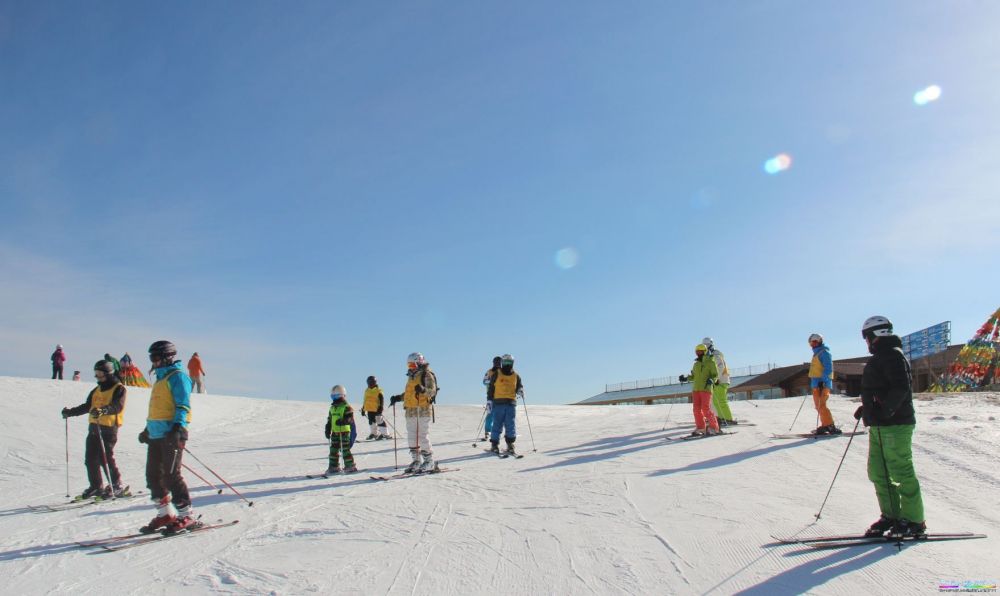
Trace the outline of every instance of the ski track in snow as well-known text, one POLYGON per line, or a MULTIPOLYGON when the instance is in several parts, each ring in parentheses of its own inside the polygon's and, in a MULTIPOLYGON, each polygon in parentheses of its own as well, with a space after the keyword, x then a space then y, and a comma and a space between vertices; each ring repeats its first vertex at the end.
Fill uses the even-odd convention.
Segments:
MULTIPOLYGON (((674 423, 663 423, 669 406, 613 407, 530 406, 537 449, 521 460, 497 460, 470 446, 483 407, 440 406, 432 437, 441 464, 462 469, 454 474, 376 483, 363 474, 304 479, 325 463, 328 449, 319 431, 327 404, 195 395, 191 449, 255 503, 253 508, 227 490, 220 496, 186 473, 197 511, 206 521, 240 519, 239 525, 112 554, 77 548, 73 541, 133 531, 153 514, 146 499, 44 514, 28 513, 25 504, 61 502, 66 489, 62 419, 38 414, 83 402, 90 384, 0 377, 0 399, 7 397, 10 423, 0 442, 6 462, 0 474, 0 567, 7 593, 76 593, 171 594, 175 593, 280 594, 318 593, 463 594, 487 591, 551 594, 859 594, 889 584, 897 594, 936 591, 938 580, 996 577, 995 542, 1000 533, 995 454, 1000 446, 1000 425, 993 419, 1000 407, 995 395, 920 397, 914 451, 931 528, 940 531, 986 531, 990 540, 906 545, 901 552, 887 544, 832 551, 774 545, 770 535, 856 533, 878 516, 873 491, 866 477, 867 436, 854 439, 820 520, 814 518, 848 440, 770 440, 770 433, 786 431, 801 399, 731 404, 738 417, 756 421, 725 440, 664 441, 687 433, 687 411, 672 409, 674 423)), ((132 388, 117 451, 126 482, 141 489, 145 447, 135 443, 149 391, 132 388)), ((375 474, 393 470, 392 442, 359 442, 354 451, 359 466, 375 474)), ((71 491, 77 491, 86 483, 81 459, 86 422, 80 417, 69 421, 71 491)), ((857 402, 839 397, 830 401, 837 421, 849 420, 857 402)), ((214 483, 215 478, 190 457, 184 461, 214 483)))

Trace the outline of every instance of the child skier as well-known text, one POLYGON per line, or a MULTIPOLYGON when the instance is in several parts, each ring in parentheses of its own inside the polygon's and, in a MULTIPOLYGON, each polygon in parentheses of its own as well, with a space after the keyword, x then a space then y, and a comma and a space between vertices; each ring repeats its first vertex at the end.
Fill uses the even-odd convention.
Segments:
POLYGON ((818 435, 823 434, 842 434, 842 430, 835 426, 833 418, 827 404, 832 388, 832 382, 834 375, 832 359, 829 348, 825 345, 823 337, 819 333, 814 333, 809 336, 808 341, 813 351, 813 355, 808 374, 815 408, 820 420, 820 424, 814 432, 818 435))
POLYGON ((329 456, 329 466, 325 474, 329 476, 340 472, 339 459, 343 456, 344 466, 343 473, 353 473, 358 471, 351 450, 352 445, 351 432, 353 421, 353 409, 347 401, 347 392, 343 385, 335 385, 331 390, 331 404, 326 421, 325 436, 330 441, 329 456))
POLYGON ((139 529, 143 533, 161 532, 171 534, 201 526, 194 514, 189 491, 181 473, 183 456, 188 438, 187 427, 191 419, 191 380, 183 371, 182 362, 174 360, 177 354, 176 346, 171 341, 161 340, 153 343, 149 348, 149 356, 156 379, 151 391, 146 426, 139 436, 139 442, 147 444, 146 476, 152 499, 156 504, 156 515, 150 523, 139 529))
POLYGON ((502 359, 499 355, 493 358, 491 368, 484 373, 483 384, 487 387, 486 402, 486 411, 484 419, 484 440, 488 440, 492 430, 494 417, 493 412, 493 386, 492 381, 501 368, 502 359))
POLYGON ((523 386, 521 378, 513 369, 514 359, 510 354, 504 354, 501 358, 500 368, 492 378, 490 388, 493 399, 493 409, 494 417, 491 438, 491 451, 499 455, 499 437, 503 428, 506 445, 506 454, 515 455, 514 445, 516 438, 516 401, 518 396, 523 394, 523 386))
POLYGON ((720 429, 718 421, 710 406, 712 398, 711 386, 718 377, 718 370, 714 359, 707 354, 708 350, 707 346, 699 343, 695 348, 696 358, 690 376, 679 375, 680 382, 686 382, 690 379, 693 385, 692 400, 696 429, 692 432, 692 436, 720 434, 720 429))
POLYGON ((89 413, 89 428, 85 446, 85 457, 89 486, 77 499, 83 499, 95 497, 106 498, 130 496, 129 487, 122 485, 120 472, 114 457, 114 448, 117 442, 118 429, 122 425, 126 398, 126 389, 114 374, 113 364, 105 360, 99 360, 94 367, 94 373, 99 385, 88 394, 85 403, 73 408, 62 408, 62 418, 73 417, 89 413), (105 465, 110 485, 103 486, 102 469, 105 465))
POLYGON ((377 379, 373 376, 369 376, 366 381, 367 387, 364 393, 364 398, 361 412, 363 416, 367 416, 371 433, 366 437, 366 440, 380 440, 389 438, 385 421, 383 417, 384 397, 381 389, 378 385, 377 379))
POLYGON ((429 437, 429 428, 432 417, 431 412, 438 390, 436 377, 422 354, 415 352, 407 357, 407 382, 403 393, 392 397, 389 403, 394 404, 402 401, 404 406, 411 463, 405 468, 405 473, 421 473, 437 471, 438 467, 433 458, 432 446, 429 437))

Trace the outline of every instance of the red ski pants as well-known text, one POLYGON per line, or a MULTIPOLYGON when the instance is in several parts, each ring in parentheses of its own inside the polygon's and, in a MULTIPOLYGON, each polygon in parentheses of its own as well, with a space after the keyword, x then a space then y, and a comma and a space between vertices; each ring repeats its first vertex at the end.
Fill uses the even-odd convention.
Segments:
POLYGON ((706 424, 717 431, 719 430, 719 424, 714 412, 711 410, 712 394, 710 391, 694 391, 692 394, 693 409, 696 427, 702 431, 706 428, 706 424))

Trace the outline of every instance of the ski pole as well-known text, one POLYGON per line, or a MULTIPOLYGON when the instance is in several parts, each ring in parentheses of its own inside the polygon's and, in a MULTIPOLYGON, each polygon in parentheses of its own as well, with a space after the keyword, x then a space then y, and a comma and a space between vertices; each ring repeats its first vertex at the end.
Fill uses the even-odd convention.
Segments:
POLYGON ((69 459, 68 436, 68 418, 64 417, 65 427, 65 447, 66 469, 66 497, 70 497, 69 470, 69 459))
POLYGON ((245 501, 247 501, 249 507, 253 507, 253 501, 250 501, 237 490, 216 472, 191 452, 185 446, 183 450, 192 456, 197 461, 207 469, 223 483, 227 487, 231 490, 238 496, 245 501))
MULTIPOLYGON (((394 423, 393 426, 393 433, 394 455, 394 470, 398 472, 398 461, 397 438, 397 432, 394 423)), ((396 414, 395 401, 392 405, 393 409, 393 423, 397 422, 396 421, 396 414)))
POLYGON ((668 412, 663 424, 663 426, 660 430, 664 430, 666 429, 666 425, 670 418, 670 417, 674 403, 675 402, 671 402, 670 406, 668 408, 668 412))
POLYGON ((106 447, 100 429, 100 425, 95 425, 96 432, 101 449, 102 461, 102 469, 107 479, 111 492, 112 499, 116 498, 114 494, 114 484, 111 477, 107 453, 106 447))
POLYGON ((842 457, 832 480, 829 488, 819 510, 815 515, 816 520, 820 519, 822 511, 832 490, 833 486, 845 459, 861 420, 859 419, 856 423, 854 430, 851 435, 842 457))
POLYGON ((530 417, 528 416, 528 412, 525 398, 523 392, 520 396, 524 404, 526 421, 527 421, 529 429, 529 435, 531 438, 532 444, 532 448, 533 452, 537 452, 533 438, 533 435, 530 423, 530 417))
POLYGON ((788 432, 791 432, 792 428, 797 420, 798 417, 801 412, 801 411, 808 396, 808 394, 804 396, 799 408, 793 421, 788 430, 788 432))
POLYGON ((216 494, 221 494, 222 490, 213 485, 212 483, 199 474, 193 469, 186 465, 187 464, 182 463, 181 466, 185 469, 190 472, 201 480, 207 485, 214 490, 216 490, 216 494))
POLYGON ((484 428, 485 422, 485 418, 487 414, 487 408, 485 405, 483 409, 483 414, 480 422, 477 426, 476 437, 475 435, 474 441, 472 445, 473 447, 477 447, 478 443, 478 434, 480 428, 484 428))

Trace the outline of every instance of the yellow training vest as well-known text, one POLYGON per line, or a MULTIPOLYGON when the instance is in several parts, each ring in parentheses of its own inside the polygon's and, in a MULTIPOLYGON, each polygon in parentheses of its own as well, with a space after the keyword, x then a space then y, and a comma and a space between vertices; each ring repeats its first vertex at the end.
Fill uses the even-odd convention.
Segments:
POLYGON ((430 404, 427 392, 425 392, 418 395, 415 391, 416 387, 424 377, 425 375, 429 376, 429 371, 418 371, 413 377, 408 379, 404 392, 404 408, 427 408, 430 404))
POLYGON ((366 389, 364 393, 363 409, 367 412, 375 413, 379 408, 379 396, 381 392, 380 387, 376 386, 375 387, 366 389))
POLYGON ((519 378, 516 372, 513 372, 509 375, 505 374, 500 370, 494 379, 494 401, 503 400, 516 401, 516 390, 519 378))
MULTIPOLYGON (((106 390, 103 390, 98 386, 94 391, 91 397, 91 409, 99 408, 110 405, 115 392, 119 386, 123 386, 119 383, 106 390)), ((108 414, 98 417, 91 415, 89 417, 89 422, 93 424, 97 424, 110 427, 119 427, 123 425, 124 396, 122 402, 122 411, 116 414, 108 414)))
MULTIPOLYGON (((149 403, 148 420, 173 420, 175 413, 175 406, 173 396, 167 380, 179 371, 174 370, 162 379, 157 381, 153 386, 149 403)), ((187 412, 186 422, 190 424, 191 418, 191 412, 187 412)))

